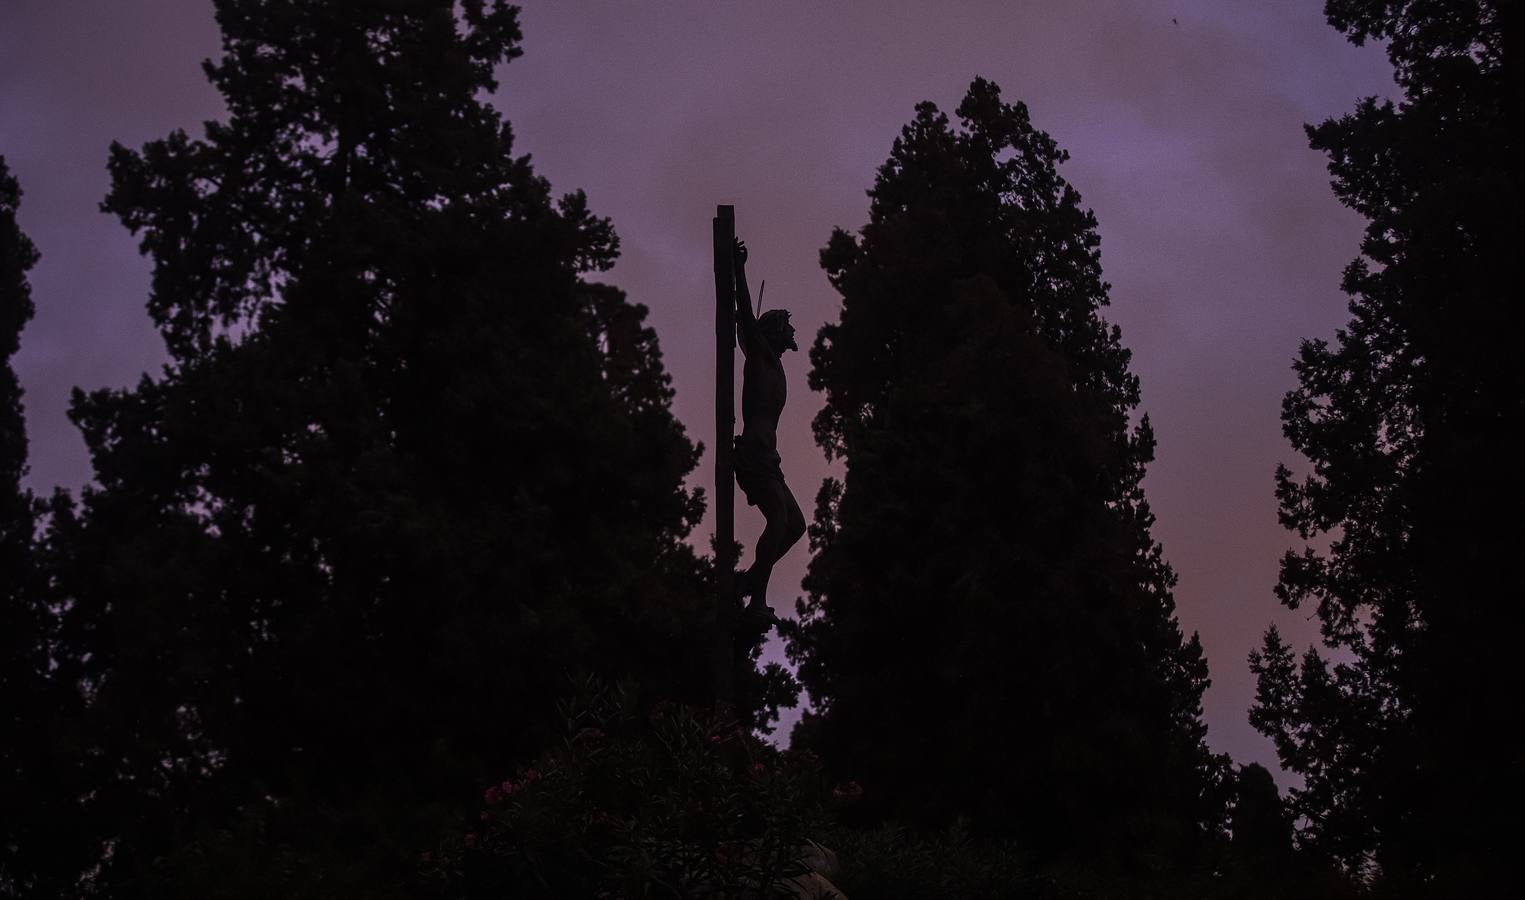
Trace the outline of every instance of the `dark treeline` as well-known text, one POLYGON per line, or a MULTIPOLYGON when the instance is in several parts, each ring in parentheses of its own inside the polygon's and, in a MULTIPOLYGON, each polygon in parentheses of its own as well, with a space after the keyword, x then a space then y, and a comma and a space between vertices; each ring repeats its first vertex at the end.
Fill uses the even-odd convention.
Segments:
MULTIPOLYGON (((612 264, 618 240, 576 192, 559 198, 512 149, 511 129, 479 96, 495 88, 493 67, 521 53, 516 11, 501 3, 276 3, 230 0, 216 4, 224 53, 205 69, 230 111, 199 139, 177 132, 137 150, 113 146, 106 208, 138 236, 154 267, 148 306, 171 362, 131 389, 75 392, 70 413, 89 446, 95 479, 78 497, 54 496, 34 550, 30 594, 6 599, 24 623, 8 631, 6 665, 78 694, 86 709, 66 752, 14 769, 27 790, 45 770, 85 802, 73 808, 80 848, 28 830, 0 844, 8 890, 60 894, 92 858, 109 896, 210 896, 241 879, 249 896, 284 896, 304 884, 317 896, 362 895, 433 841, 496 768, 533 753, 552 737, 547 704, 583 669, 627 676, 674 700, 705 701, 709 683, 709 567, 685 541, 703 506, 682 484, 699 453, 668 409, 672 391, 643 308, 585 277, 612 264)), ((7 422, 8 571, 26 571, 13 545, 26 538, 26 500, 14 491, 17 443, 7 422)), ((42 709, 24 705, 14 735, 43 733, 42 709)), ((24 246, 7 257, 11 285, 30 259, 24 246)), ((5 301, 8 326, 25 291, 5 301)))
POLYGON ((958 108, 959 130, 929 102, 905 128, 873 186, 869 222, 858 239, 838 230, 822 254, 823 268, 843 299, 841 322, 823 328, 812 351, 811 385, 827 394, 814 431, 826 454, 846 459, 846 481, 828 480, 818 497, 807 591, 789 645, 819 711, 800 726, 831 764, 864 779, 866 809, 935 820, 971 815, 982 829, 1015 830, 1036 848, 1123 847, 1174 856, 1213 829, 1224 804, 1214 795, 1223 776, 1204 747, 1200 703, 1208 672, 1196 637, 1184 641, 1173 616, 1173 575, 1148 531, 1152 519, 1140 485, 1155 443, 1147 417, 1129 426, 1140 392, 1118 333, 1098 316, 1107 299, 1094 217, 1055 169, 1066 156, 989 82, 977 79, 958 108))
POLYGON ((1504 738, 1516 720, 1522 681, 1511 644, 1521 632, 1525 582, 1516 563, 1522 530, 1512 514, 1525 506, 1518 435, 1525 432, 1525 377, 1517 341, 1525 325, 1514 262, 1523 196, 1518 125, 1525 95, 1517 61, 1506 67, 1506 45, 1520 39, 1517 4, 1330 1, 1329 20, 1355 41, 1384 40, 1403 95, 1397 104, 1367 99, 1352 113, 1307 129, 1312 146, 1328 154, 1335 193, 1368 220, 1360 256, 1344 272, 1351 319, 1333 341, 1305 341, 1295 365, 1300 384, 1283 404, 1284 434, 1313 465, 1302 479, 1284 467, 1276 474, 1281 519, 1304 539, 1325 538, 1327 552, 1287 553, 1276 592, 1285 605, 1317 614, 1328 656, 1310 648, 1298 659, 1273 627, 1251 660, 1260 682, 1251 721, 1274 740, 1284 765, 1304 781, 1290 796, 1304 847, 1405 896, 1488 896, 1490 887, 1511 883, 1501 868, 1518 842, 1525 763, 1517 742, 1504 738))
POLYGON ((1485 635, 1519 624, 1520 579, 1506 563, 1517 529, 1483 524, 1525 499, 1509 436, 1521 430, 1525 381, 1510 349, 1522 315, 1504 292, 1505 221, 1521 200, 1508 121, 1521 95, 1503 67, 1504 16, 1492 3, 1330 2, 1329 20, 1355 40, 1386 40, 1405 95, 1308 130, 1314 147, 1329 153, 1336 193, 1372 223, 1345 281, 1353 318, 1334 343, 1306 343, 1282 418, 1311 475, 1277 475, 1284 524, 1330 549, 1286 557, 1278 597, 1315 608, 1334 656, 1295 655, 1273 630, 1251 662, 1261 681, 1254 718, 1301 784, 1281 797, 1269 771, 1209 753, 1201 711, 1208 661, 1174 618, 1173 584, 1141 485, 1155 442, 1119 330, 1107 323, 1096 220, 1057 169, 1068 156, 993 84, 977 78, 951 120, 930 103, 919 106, 874 179, 868 224, 831 235, 820 261, 843 306, 811 349, 810 386, 826 395, 815 438, 847 474, 820 487, 800 619, 783 631, 815 704, 783 755, 756 741, 799 687, 740 638, 735 706, 714 704, 714 565, 689 544, 704 498, 683 485, 701 453, 669 411, 673 392, 644 308, 595 278, 617 258, 617 236, 578 193, 554 196, 489 103, 495 67, 521 53, 517 11, 501 0, 216 0, 223 54, 204 68, 229 110, 197 139, 179 131, 138 149, 112 146, 107 209, 138 237, 154 268, 148 306, 171 362, 129 390, 76 391, 70 411, 91 452, 95 480, 77 496, 28 494, 20 386, 9 364, 34 305, 25 276, 39 257, 15 221, 22 190, 0 159, 0 897, 759 896, 808 836, 839 849, 838 888, 859 897, 1232 897, 1477 896, 1502 879, 1522 763, 1503 743, 1518 677, 1485 635))

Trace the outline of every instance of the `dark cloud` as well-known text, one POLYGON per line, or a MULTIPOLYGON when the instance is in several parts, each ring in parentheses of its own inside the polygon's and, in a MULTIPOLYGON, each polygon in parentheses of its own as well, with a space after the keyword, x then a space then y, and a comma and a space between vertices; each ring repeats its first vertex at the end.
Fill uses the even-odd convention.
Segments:
MULTIPOLYGON (((1299 338, 1329 334, 1345 315, 1338 270, 1355 254, 1360 223, 1331 198, 1321 157, 1307 149, 1300 126, 1349 109, 1357 97, 1391 89, 1380 50, 1352 48, 1321 20, 1321 0, 1025 3, 995 2, 715 2, 711 0, 529 0, 523 5, 527 55, 503 69, 499 101, 541 171, 561 190, 585 188, 596 211, 615 219, 625 253, 610 279, 651 308, 678 391, 677 412, 695 437, 713 447, 709 221, 716 203, 734 203, 769 304, 789 307, 803 337, 835 316, 836 300, 815 262, 833 225, 855 229, 867 218, 864 191, 916 101, 930 99, 951 110, 976 73, 996 80, 1073 154, 1064 172, 1098 214, 1114 304, 1107 315, 1122 326, 1161 446, 1147 485, 1167 554, 1182 576, 1177 595, 1183 626, 1201 631, 1214 673, 1206 707, 1213 745, 1244 761, 1275 762, 1271 749, 1244 721, 1254 688, 1243 659, 1269 621, 1303 644, 1317 633, 1302 617, 1280 611, 1271 594, 1277 557, 1293 540, 1276 525, 1270 472, 1289 456, 1276 416, 1299 338)), ((17 361, 28 392, 35 486, 76 485, 89 477, 82 444, 63 416, 69 386, 124 385, 162 359, 143 309, 148 275, 130 236, 95 208, 106 192, 105 153, 110 139, 135 144, 218 115, 219 104, 197 66, 218 47, 208 0, 8 0, 0 6, 0 147, 27 189, 22 222, 45 255, 33 279, 39 310, 17 361)), ((804 389, 805 358, 788 361, 795 391, 781 427, 785 471, 807 509, 827 466, 810 441, 808 423, 819 401, 804 389)), ((806 563, 803 547, 779 566, 772 602, 789 606, 806 563)), ((743 504, 737 533, 749 542, 761 525, 743 504)), ((694 482, 710 488, 708 458, 694 482)))

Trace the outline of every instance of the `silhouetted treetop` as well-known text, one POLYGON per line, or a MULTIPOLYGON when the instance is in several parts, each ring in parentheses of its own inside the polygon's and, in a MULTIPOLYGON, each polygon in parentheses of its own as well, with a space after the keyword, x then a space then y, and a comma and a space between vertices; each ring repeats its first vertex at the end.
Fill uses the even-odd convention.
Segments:
POLYGON ((0 897, 61 896, 73 888, 78 873, 92 863, 99 848, 89 824, 80 814, 79 797, 90 788, 81 783, 76 730, 80 702, 73 683, 57 665, 56 599, 50 591, 44 547, 36 538, 39 504, 22 482, 27 472, 27 441, 22 400, 24 393, 12 362, 20 347, 20 335, 35 311, 27 275, 40 258, 35 246, 22 230, 17 217, 22 193, 4 158, 0 156, 0 811, 0 897))
POLYGON ((879 404, 904 370, 924 358, 914 341, 900 341, 938 313, 937 300, 924 289, 948 275, 986 274, 1016 304, 1029 310, 1039 334, 1072 365, 1076 382, 1098 393, 1120 410, 1138 405, 1138 379, 1126 370, 1131 353, 1121 345, 1120 331, 1102 320, 1098 310, 1109 302, 1101 274, 1095 214, 1081 206, 1079 194, 1057 174, 1057 165, 1069 157, 1047 134, 1032 128, 1025 104, 1004 105, 995 84, 977 78, 957 110, 963 128, 956 131, 933 103, 920 103, 875 177, 869 222, 858 237, 837 229, 820 256, 830 282, 844 295, 842 321, 824 328, 812 352, 811 387, 826 393, 826 407, 814 422, 817 438, 829 455, 847 453, 852 433, 879 404), (854 284, 883 276, 876 259, 899 254, 925 262, 894 273, 911 279, 898 290, 876 295, 872 320, 855 327, 870 314, 860 311, 854 284), (915 230, 890 227, 901 220, 916 223, 915 230))
POLYGON ((27 464, 27 444, 21 386, 11 361, 19 348, 21 331, 35 313, 26 274, 38 260, 37 250, 16 221, 22 190, 0 155, 0 734, 0 807, 8 811, 0 820, 0 896, 15 896, 14 891, 33 889, 47 849, 41 845, 41 774, 35 767, 42 755, 34 737, 47 701, 42 697, 47 667, 45 619, 37 596, 32 554, 34 523, 33 498, 21 485, 27 464))
MULTIPOLYGON (((16 216, 21 197, 20 186, 0 156, 0 498, 19 495, 21 478, 26 464, 26 438, 21 403, 22 390, 10 363, 19 346, 21 331, 35 312, 26 275, 39 258, 36 248, 19 227, 16 216)), ((0 511, 0 543, 4 543, 18 526, 20 511, 0 511)), ((24 529, 30 535, 30 525, 24 529)))
POLYGON ((828 479, 819 495, 799 625, 788 628, 789 650, 820 712, 802 723, 796 738, 818 749, 836 775, 862 780, 866 814, 939 821, 966 814, 988 831, 1020 834, 1044 854, 1086 853, 1100 845, 1183 850, 1215 828, 1223 808, 1209 794, 1221 774, 1203 745, 1200 699, 1208 674, 1197 640, 1183 638, 1173 614, 1173 574, 1149 533, 1152 518, 1140 484, 1155 441, 1146 417, 1129 425, 1140 391, 1118 331, 1098 313, 1107 300, 1094 217, 1055 169, 1066 157, 1049 136, 1034 128, 1023 104, 1004 104, 994 84, 976 79, 958 110, 959 128, 929 102, 919 105, 875 179, 868 222, 857 236, 836 230, 820 258, 842 301, 840 321, 823 327, 812 349, 810 384, 827 395, 814 429, 825 452, 846 459, 846 480, 828 479))
POLYGON ((1343 273, 1351 318, 1332 340, 1305 340, 1294 365, 1300 385, 1284 399, 1282 419, 1288 441, 1312 464, 1304 475, 1280 466, 1276 486, 1283 524, 1328 549, 1305 548, 1285 556, 1276 593, 1289 608, 1314 607, 1331 660, 1311 648, 1299 661, 1273 628, 1251 662, 1261 682, 1251 721, 1276 741, 1284 765, 1304 778, 1291 795, 1303 844, 1395 890, 1481 896, 1496 886, 1519 833, 1512 813, 1525 799, 1525 769, 1516 757, 1497 766, 1479 764, 1480 737, 1510 729, 1505 711, 1517 704, 1518 666, 1495 639, 1520 632, 1524 585, 1514 559, 1517 529, 1492 525, 1499 512, 1525 506, 1525 474, 1518 462, 1518 435, 1525 430, 1525 374, 1517 363, 1524 322, 1517 299, 1517 214, 1523 200, 1517 131, 1520 83, 1504 66, 1506 4, 1331 0, 1329 21, 1356 41, 1385 40, 1403 96, 1396 102, 1367 98, 1352 113, 1307 128, 1311 146, 1328 154, 1335 195, 1368 219, 1360 255, 1343 273), (1467 798, 1498 798, 1480 807, 1467 798))
POLYGON ((497 87, 493 67, 521 54, 516 10, 502 2, 242 3, 218 2, 224 56, 204 67, 229 106, 228 121, 208 123, 202 140, 178 131, 137 151, 113 145, 110 163, 114 187, 103 206, 142 238, 142 249, 155 260, 149 309, 177 359, 206 350, 216 332, 247 329, 273 304, 290 303, 289 280, 318 261, 367 280, 375 301, 384 304, 408 273, 393 270, 425 227, 487 228, 503 238, 542 247, 546 259, 572 272, 608 269, 618 249, 609 221, 592 216, 580 191, 552 201, 549 183, 533 174, 527 157, 512 156, 513 130, 480 95, 497 87))
POLYGON ((703 512, 699 494, 683 487, 699 453, 669 409, 673 391, 644 308, 583 276, 611 265, 619 243, 579 192, 559 197, 512 146, 512 130, 486 100, 496 66, 520 53, 517 11, 501 2, 219 0, 224 55, 206 67, 229 112, 196 140, 179 131, 136 150, 113 146, 106 208, 138 234, 154 268, 148 305, 173 362, 131 389, 76 393, 71 413, 89 445, 97 482, 78 501, 57 501, 49 536, 66 611, 66 668, 91 697, 99 753, 112 760, 91 812, 118 841, 103 878, 118 886, 209 885, 257 852, 250 834, 279 847, 285 862, 243 888, 252 895, 286 895, 297 884, 342 884, 337 893, 399 894, 398 860, 412 859, 486 774, 539 749, 552 732, 548 704, 575 670, 626 678, 678 700, 703 700, 709 689, 706 625, 709 569, 684 540, 703 512))
MULTIPOLYGON (((23 734, 30 722, 8 721, 13 714, 19 718, 46 666, 42 622, 34 591, 31 555, 35 522, 33 497, 21 484, 27 469, 27 440, 20 382, 11 362, 20 346, 20 334, 35 312, 27 273, 40 258, 35 247, 16 221, 22 193, 4 158, 0 155, 0 717, 9 734, 23 734)), ((8 787, 16 766, 7 764, 0 774, 0 783, 8 787)), ((14 762, 0 754, 0 763, 14 762)))

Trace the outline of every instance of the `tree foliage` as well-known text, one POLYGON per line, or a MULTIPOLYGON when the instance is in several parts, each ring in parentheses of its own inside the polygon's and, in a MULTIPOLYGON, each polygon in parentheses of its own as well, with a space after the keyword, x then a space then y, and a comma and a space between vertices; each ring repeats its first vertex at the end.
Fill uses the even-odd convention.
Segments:
MULTIPOLYGON (((33 500, 21 483, 26 470, 27 448, 21 386, 10 361, 19 348, 20 333, 35 311, 26 274, 38 260, 36 248, 20 228, 16 218, 21 196, 20 186, 0 156, 0 642, 0 705, 7 733, 22 734, 22 705, 45 669, 40 646, 40 624, 29 589, 34 521, 33 500)), ((17 749, 7 740, 0 750, 0 777, 7 793, 18 787, 10 778, 18 766, 8 755, 17 749)))
POLYGON ((20 333, 35 313, 26 274, 38 261, 37 249, 21 230, 16 218, 21 196, 20 186, 0 156, 0 505, 0 549, 6 572, 20 571, 14 560, 20 558, 31 538, 32 517, 29 503, 23 495, 21 480, 26 468, 27 445, 20 383, 10 363, 19 348, 20 333))
POLYGON ((845 481, 827 480, 820 492, 810 538, 815 552, 788 647, 820 712, 796 732, 840 776, 862 779, 866 810, 942 823, 964 813, 982 830, 1020 835, 1047 853, 1110 846, 1135 857, 1186 849, 1222 811, 1209 796, 1220 773, 1205 748, 1200 702, 1208 674, 1197 638, 1183 639, 1173 613, 1173 574, 1149 532, 1152 518, 1140 484, 1155 443, 1147 417, 1130 426, 1140 393, 1118 330, 1099 317, 1109 291, 1101 276, 1095 218, 1056 170, 1068 155, 1031 123, 1025 105, 1003 103, 996 85, 977 79, 958 109, 958 129, 931 103, 920 104, 874 181, 869 222, 856 237, 838 229, 822 252, 822 265, 843 299, 840 321, 823 327, 811 352, 811 386, 827 396, 814 427, 819 446, 847 463, 845 481))
POLYGON ((481 96, 496 89, 495 68, 521 53, 516 11, 500 0, 218 0, 223 55, 204 67, 229 110, 197 139, 179 131, 136 150, 113 145, 106 208, 137 235, 154 265, 148 307, 172 361, 131 389, 76 393, 71 413, 91 449, 96 484, 54 502, 46 550, 64 604, 62 674, 83 686, 92 711, 92 809, 109 839, 101 880, 122 896, 225 893, 229 871, 281 862, 258 883, 284 885, 288 897, 399 893, 420 845, 475 795, 475 778, 537 751, 550 734, 546 707, 569 670, 627 676, 675 699, 703 699, 709 688, 706 565, 683 541, 701 513, 701 499, 681 484, 699 454, 669 410, 672 391, 644 308, 584 276, 610 267, 619 246, 609 221, 593 216, 581 192, 558 197, 513 148, 511 128, 481 96))
POLYGON ((1251 661, 1260 683, 1252 721, 1275 740, 1284 765, 1304 779, 1292 796, 1303 844, 1396 890, 1465 895, 1488 883, 1513 847, 1525 762, 1512 748, 1486 763, 1476 758, 1480 742, 1509 731, 1520 682, 1517 667, 1493 637, 1518 633, 1524 585, 1512 560, 1519 528, 1495 523, 1525 502, 1517 439, 1525 422, 1525 379, 1517 362, 1522 320, 1510 263, 1521 195, 1516 128, 1521 96, 1519 77, 1504 67, 1506 3, 1412 0, 1330 0, 1327 18, 1354 42, 1385 41, 1403 97, 1396 103, 1367 98, 1352 113, 1308 128, 1311 146, 1328 154, 1335 194, 1369 220, 1360 253, 1343 274, 1351 318, 1332 341, 1305 340, 1294 367, 1300 382, 1283 403, 1284 433, 1312 465, 1301 478, 1282 466, 1276 476, 1282 523, 1326 548, 1287 553, 1276 592, 1284 605, 1316 611, 1328 657, 1310 648, 1299 661, 1273 628, 1251 661))
POLYGON ((552 900, 573 897, 794 897, 815 878, 809 872, 829 870, 830 855, 810 843, 826 827, 830 806, 845 803, 841 788, 830 795, 813 756, 783 752, 755 736, 725 708, 697 708, 639 695, 627 685, 606 686, 587 679, 559 706, 565 729, 560 740, 532 764, 490 780, 483 790, 479 812, 464 830, 446 834, 419 859, 425 885, 421 898, 519 897, 552 900))
POLYGON ((0 818, 0 897, 46 890, 60 852, 55 845, 60 823, 55 780, 46 728, 53 704, 59 700, 48 674, 48 617, 41 598, 34 556, 35 500, 21 484, 27 468, 27 446, 21 384, 10 362, 19 348, 20 334, 34 313, 27 273, 40 258, 34 245, 21 229, 16 217, 22 193, 4 158, 0 156, 0 735, 0 809, 10 811, 0 818))

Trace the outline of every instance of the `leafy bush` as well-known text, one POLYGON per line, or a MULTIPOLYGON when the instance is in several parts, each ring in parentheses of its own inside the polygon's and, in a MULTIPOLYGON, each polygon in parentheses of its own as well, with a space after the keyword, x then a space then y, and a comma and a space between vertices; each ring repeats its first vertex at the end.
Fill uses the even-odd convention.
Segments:
POLYGON ((829 790, 814 756, 780 751, 750 734, 727 709, 699 709, 663 702, 643 703, 628 686, 606 687, 590 680, 560 708, 566 731, 561 745, 508 776, 484 785, 478 818, 420 858, 420 873, 434 896, 454 898, 497 897, 762 897, 786 895, 787 880, 805 873, 801 847, 826 829, 831 807, 855 800, 855 785, 829 790))
POLYGON ((846 897, 874 900, 927 900, 931 898, 974 900, 1170 900, 1190 897, 1205 900, 1350 900, 1354 896, 1336 879, 1301 860, 1284 860, 1274 870, 1235 852, 1170 868, 1139 866, 1137 860, 1112 848, 1093 848, 1081 858, 1039 861, 1015 840, 981 838, 970 834, 961 820, 943 831, 927 831, 896 823, 863 829, 839 825, 818 837, 837 851, 842 865, 832 880, 846 897))
POLYGON ((926 833, 901 825, 885 825, 872 829, 836 828, 821 837, 838 852, 842 867, 833 880, 846 896, 888 900, 924 900, 928 898, 958 898, 962 900, 1046 900, 1077 895, 1062 891, 1032 868, 1014 841, 982 841, 972 838, 961 821, 940 832, 926 833))

